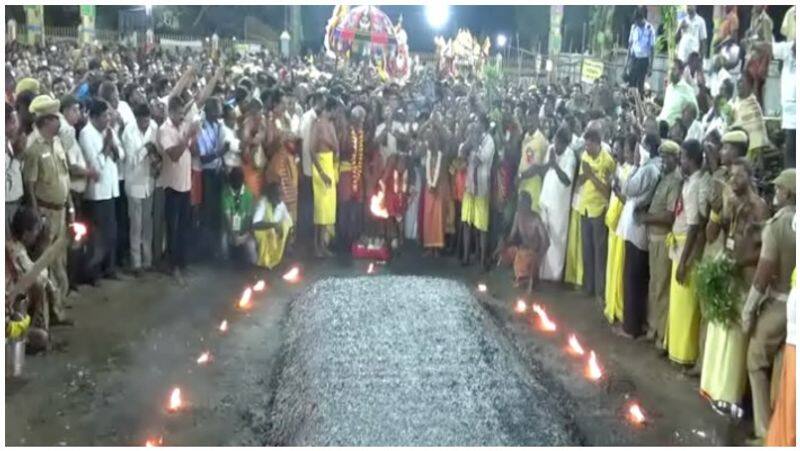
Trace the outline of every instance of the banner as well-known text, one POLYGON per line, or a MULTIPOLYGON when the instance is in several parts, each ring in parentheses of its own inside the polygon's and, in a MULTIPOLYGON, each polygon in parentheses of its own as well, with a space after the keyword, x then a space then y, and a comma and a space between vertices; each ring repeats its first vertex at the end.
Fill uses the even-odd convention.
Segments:
POLYGON ((599 78, 603 75, 604 66, 601 61, 587 58, 583 62, 581 72, 581 80, 583 83, 592 84, 599 78))
POLYGON ((25 5, 24 8, 26 15, 26 21, 27 39, 29 45, 34 45, 38 42, 42 44, 45 44, 44 35, 43 12, 43 5, 25 5))
POLYGON ((80 5, 80 12, 81 21, 80 32, 80 42, 83 44, 87 44, 93 42, 95 38, 95 29, 96 7, 92 5, 80 5))

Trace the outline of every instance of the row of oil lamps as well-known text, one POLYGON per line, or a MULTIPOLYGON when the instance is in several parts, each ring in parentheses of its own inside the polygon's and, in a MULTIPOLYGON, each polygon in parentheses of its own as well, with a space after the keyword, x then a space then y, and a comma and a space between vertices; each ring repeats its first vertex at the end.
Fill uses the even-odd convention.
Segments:
MULTIPOLYGON (((568 354, 578 358, 584 358, 587 354, 584 372, 584 376, 592 382, 596 382, 602 379, 604 374, 599 363, 595 352, 591 350, 587 353, 575 334, 568 334, 566 350, 568 354)), ((539 330, 548 333, 552 333, 556 332, 558 328, 556 324, 548 315, 544 308, 536 303, 530 304, 530 311, 535 315, 534 324, 539 330)), ((645 416, 644 412, 638 402, 634 401, 628 404, 625 410, 625 416, 628 421, 637 426, 642 426, 646 424, 648 420, 645 416)), ((529 306, 525 301, 520 299, 514 304, 514 311, 518 314, 524 314, 529 310, 529 306)), ((478 291, 483 293, 487 291, 486 284, 478 284, 478 291)))
MULTIPOLYGON (((250 286, 246 286, 236 303, 236 308, 241 311, 249 311, 253 306, 253 293, 257 293, 265 291, 267 287, 265 280, 259 280, 250 286)), ((183 410, 187 404, 182 395, 181 388, 175 385, 169 393, 166 409, 169 414, 176 414, 183 410)), ((288 283, 293 284, 300 282, 301 278, 301 271, 299 266, 293 265, 281 278, 288 283)), ((202 366, 209 364, 213 361, 213 357, 209 350, 205 350, 200 354, 196 360, 197 365, 202 366)), ((164 445, 163 435, 156 438, 148 438, 145 442, 145 447, 156 447, 164 445)), ((219 334, 226 334, 229 329, 229 324, 227 319, 223 319, 217 328, 219 334)), ((374 268, 371 264, 368 274, 374 272, 374 268)))

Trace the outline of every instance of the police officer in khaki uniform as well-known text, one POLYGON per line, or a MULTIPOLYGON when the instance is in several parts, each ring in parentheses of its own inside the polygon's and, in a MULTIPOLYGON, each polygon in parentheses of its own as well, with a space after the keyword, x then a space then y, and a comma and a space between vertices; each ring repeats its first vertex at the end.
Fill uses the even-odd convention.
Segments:
POLYGON ((674 221, 676 202, 681 190, 682 177, 678 165, 680 146, 672 140, 663 140, 659 148, 659 154, 662 159, 662 173, 653 195, 649 208, 639 219, 647 227, 650 276, 648 293, 647 338, 654 341, 657 348, 662 349, 666 328, 669 303, 669 293, 671 274, 671 263, 665 239, 671 228, 674 221))
MULTIPOLYGON (((35 117, 34 130, 28 138, 27 146, 23 156, 23 178, 26 189, 27 201, 34 211, 46 219, 49 232, 49 242, 52 244, 67 233, 67 219, 72 223, 74 212, 69 192, 69 173, 66 153, 61 144, 58 134, 60 123, 58 115, 60 102, 46 95, 40 95, 33 99, 29 109, 35 117)), ((68 295, 69 285, 66 269, 66 254, 62 254, 48 269, 55 283, 57 293, 52 305, 54 319, 53 324, 72 324, 66 317, 64 307, 64 298, 68 295)))
POLYGON ((774 202, 779 209, 767 223, 762 235, 762 245, 758 263, 751 288, 741 314, 741 321, 744 332, 751 334, 747 355, 747 365, 753 400, 755 442, 759 441, 765 437, 771 413, 770 396, 770 385, 771 371, 776 355, 784 342, 786 334, 786 301, 790 290, 791 274, 795 265, 796 252, 795 248, 796 238, 795 218, 796 210, 796 178, 795 169, 786 169, 774 181, 776 192, 774 202))

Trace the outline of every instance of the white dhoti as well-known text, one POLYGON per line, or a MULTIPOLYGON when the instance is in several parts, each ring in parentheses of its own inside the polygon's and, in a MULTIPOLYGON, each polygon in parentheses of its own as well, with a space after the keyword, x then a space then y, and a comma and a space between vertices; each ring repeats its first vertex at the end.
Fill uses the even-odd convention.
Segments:
MULTIPOLYGON (((554 169, 549 169, 544 176, 542 186, 540 198, 540 213, 550 239, 550 245, 540 265, 540 279, 552 281, 562 281, 566 257, 569 226, 570 203, 572 192, 572 178, 574 174, 576 162, 574 153, 570 149, 566 149, 560 156, 556 156, 556 163, 571 181, 566 185, 562 182, 554 169)), ((548 150, 548 155, 555 150, 552 144, 548 150)))

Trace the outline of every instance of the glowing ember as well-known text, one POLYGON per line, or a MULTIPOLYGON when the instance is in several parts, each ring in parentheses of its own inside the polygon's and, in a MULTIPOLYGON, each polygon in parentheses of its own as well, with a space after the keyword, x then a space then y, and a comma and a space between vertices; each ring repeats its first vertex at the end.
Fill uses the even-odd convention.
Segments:
POLYGON ((73 232, 75 241, 78 242, 84 237, 88 234, 88 230, 85 224, 78 222, 74 222, 69 225, 73 232))
POLYGON ((253 290, 248 287, 244 291, 239 301, 238 306, 241 309, 245 310, 250 308, 252 304, 251 303, 251 299, 253 290))
POLYGON ((538 304, 533 304, 532 309, 539 318, 539 326, 542 331, 552 332, 557 330, 557 327, 555 323, 549 319, 545 310, 538 304))
POLYGON ((375 217, 385 219, 389 218, 389 213, 384 204, 384 192, 381 190, 371 197, 370 204, 370 211, 375 217))
POLYGON ((581 356, 585 354, 585 352, 582 346, 574 334, 570 334, 568 341, 568 349, 570 353, 577 356, 581 356))
POLYGON ((370 263, 368 266, 367 270, 367 274, 373 274, 375 271, 375 267, 374 263, 370 263))
POLYGON ((633 424, 637 425, 641 425, 646 422, 646 418, 641 408, 638 403, 633 403, 628 407, 627 417, 633 424))
POLYGON ((182 401, 180 388, 175 387, 172 391, 169 400, 168 411, 172 412, 176 412, 181 408, 183 403, 182 401))
POLYGON ((518 300, 516 303, 515 307, 515 311, 518 313, 523 313, 527 310, 527 306, 526 302, 522 300, 518 300))
POLYGON ((482 293, 487 291, 487 287, 485 284, 481 283, 479 284, 478 284, 477 288, 479 292, 483 292, 482 293))
POLYGON ((295 266, 288 271, 288 272, 283 275, 283 279, 288 282, 291 283, 295 283, 299 281, 300 279, 300 271, 299 267, 295 266))
POLYGON ((159 437, 158 439, 147 439, 145 443, 145 447, 158 447, 162 445, 163 445, 163 437, 159 437))
POLYGON ((595 352, 591 351, 588 359, 585 373, 586 377, 593 381, 599 380, 603 375, 597 360, 595 352))
POLYGON ((252 288, 254 292, 259 292, 263 291, 266 287, 265 281, 263 280, 259 280, 254 284, 252 288))
POLYGON ((228 330, 228 324, 227 320, 223 320, 220 324, 219 329, 219 331, 224 333, 225 332, 228 330))
POLYGON ((197 364, 201 365, 205 364, 209 362, 211 358, 210 353, 207 351, 201 354, 197 360, 197 364))

